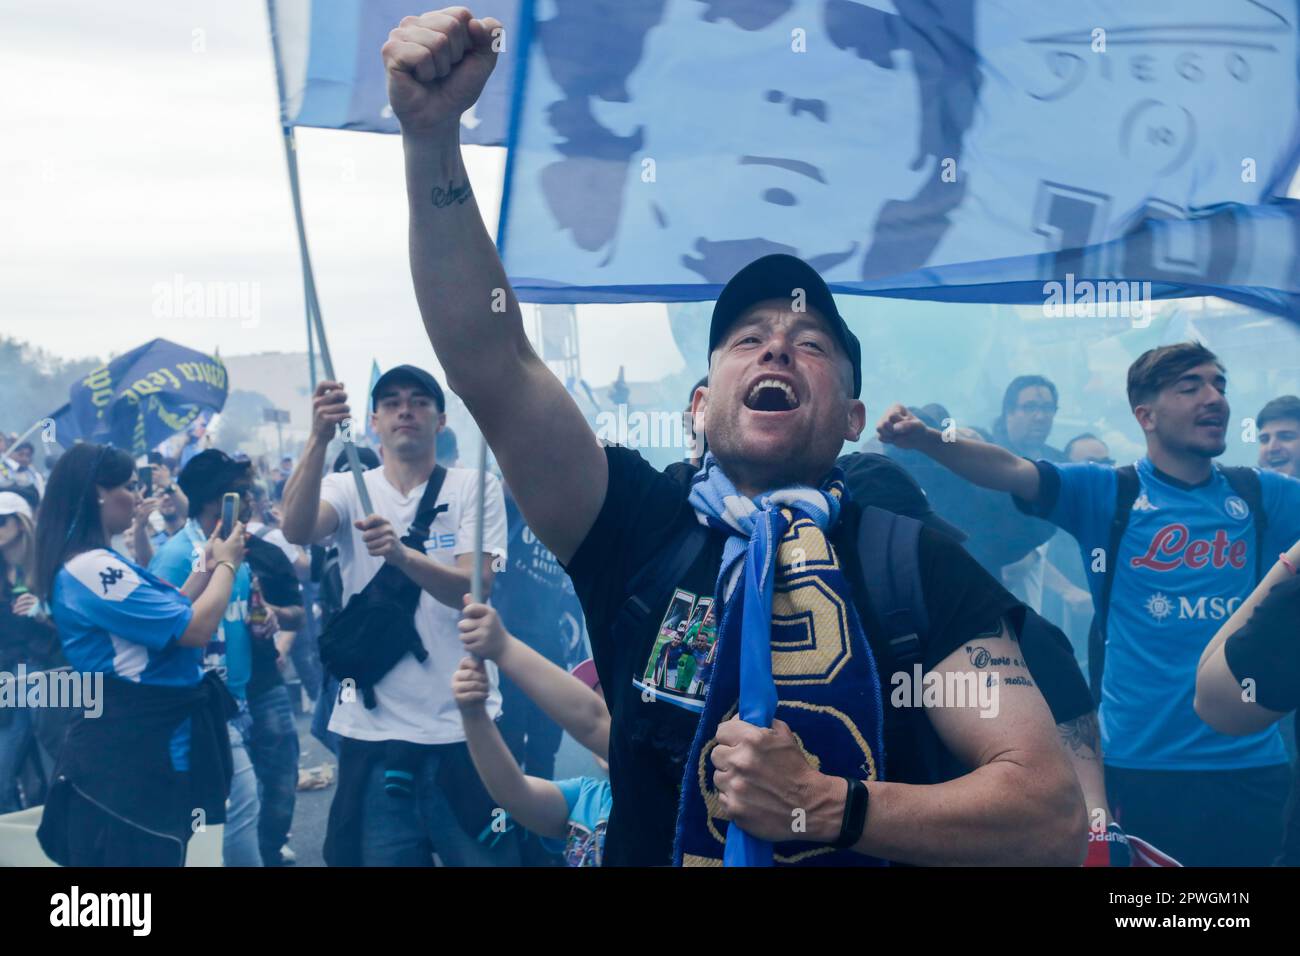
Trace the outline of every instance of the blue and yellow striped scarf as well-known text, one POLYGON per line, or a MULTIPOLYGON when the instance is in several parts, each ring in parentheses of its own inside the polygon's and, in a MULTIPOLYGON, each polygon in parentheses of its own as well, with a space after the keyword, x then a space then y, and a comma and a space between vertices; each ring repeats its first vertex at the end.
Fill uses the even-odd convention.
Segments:
POLYGON ((884 763, 882 694, 877 668, 853 602, 852 589, 827 534, 838 521, 845 490, 840 471, 834 469, 818 490, 805 485, 766 493, 754 500, 739 494, 710 452, 693 482, 689 499, 701 523, 728 532, 715 593, 723 606, 713 675, 684 775, 674 851, 674 864, 746 866, 797 865, 882 865, 880 860, 798 838, 797 817, 792 819, 792 839, 774 845, 757 839, 721 819, 710 754, 719 724, 738 714, 746 722, 769 728, 775 716, 789 724, 811 764, 825 774, 883 780, 884 763))

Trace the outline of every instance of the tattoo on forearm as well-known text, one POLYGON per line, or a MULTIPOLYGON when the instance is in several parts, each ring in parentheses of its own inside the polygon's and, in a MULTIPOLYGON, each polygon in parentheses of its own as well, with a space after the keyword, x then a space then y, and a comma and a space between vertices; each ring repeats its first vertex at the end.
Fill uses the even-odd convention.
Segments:
POLYGON ((433 186, 431 194, 433 208, 445 208, 455 204, 462 204, 471 196, 471 189, 468 180, 461 186, 457 186, 450 179, 447 187, 433 186))
POLYGON ((1098 720, 1096 712, 1091 712, 1078 718, 1057 725, 1063 744, 1074 754, 1082 759, 1096 760, 1100 752, 1099 729, 1098 720))

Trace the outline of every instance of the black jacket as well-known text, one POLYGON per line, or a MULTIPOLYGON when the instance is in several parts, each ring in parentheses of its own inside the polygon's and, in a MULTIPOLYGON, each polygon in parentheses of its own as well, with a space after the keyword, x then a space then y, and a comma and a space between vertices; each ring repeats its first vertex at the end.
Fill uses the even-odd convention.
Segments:
POLYGON ((73 790, 129 824, 187 844, 195 821, 194 810, 203 810, 205 824, 223 823, 233 768, 226 721, 237 712, 234 699, 213 671, 192 688, 140 684, 104 675, 103 712, 96 720, 79 716, 71 725, 55 766, 54 779, 37 836, 46 855, 62 866, 68 858, 67 808, 73 790), (177 726, 188 717, 192 725, 188 774, 173 770, 169 743, 177 726))

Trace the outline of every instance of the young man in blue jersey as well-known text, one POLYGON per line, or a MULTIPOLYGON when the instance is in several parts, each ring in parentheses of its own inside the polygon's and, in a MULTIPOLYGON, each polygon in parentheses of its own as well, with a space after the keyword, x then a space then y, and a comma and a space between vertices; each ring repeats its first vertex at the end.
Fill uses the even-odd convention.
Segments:
MULTIPOLYGON (((216 671, 240 706, 238 714, 228 722, 234 769, 223 839, 223 859, 225 866, 262 866, 258 840, 260 805, 256 778, 247 745, 252 733, 252 718, 247 701, 247 689, 252 670, 253 650, 248 621, 248 606, 252 591, 252 575, 247 563, 239 565, 230 599, 215 637, 206 645, 203 669, 216 671)), ((149 565, 149 572, 179 587, 194 571, 206 542, 219 522, 223 495, 230 491, 241 494, 240 522, 249 520, 252 484, 251 463, 236 461, 215 448, 196 454, 179 474, 178 483, 188 501, 189 521, 158 550, 149 565)))
POLYGON ((1289 777, 1284 748, 1276 727, 1236 738, 1218 733, 1201 721, 1193 707, 1197 662, 1214 632, 1254 589, 1258 573, 1256 521, 1266 519, 1262 567, 1300 537, 1300 481, 1272 472, 1257 473, 1262 516, 1257 516, 1213 460, 1224 453, 1230 417, 1225 371, 1213 353, 1198 343, 1185 343, 1149 350, 1128 371, 1128 400, 1147 441, 1147 455, 1136 464, 1137 491, 1116 554, 1108 554, 1121 470, 1103 464, 1031 462, 999 447, 959 439, 949 443, 900 405, 890 408, 877 427, 882 441, 921 451, 978 486, 1011 493, 1022 510, 1056 523, 1078 540, 1094 598, 1100 608, 1107 561, 1115 564, 1108 611, 1100 715, 1107 784, 1112 808, 1123 826, 1151 840, 1186 865, 1268 865, 1277 847, 1289 777))

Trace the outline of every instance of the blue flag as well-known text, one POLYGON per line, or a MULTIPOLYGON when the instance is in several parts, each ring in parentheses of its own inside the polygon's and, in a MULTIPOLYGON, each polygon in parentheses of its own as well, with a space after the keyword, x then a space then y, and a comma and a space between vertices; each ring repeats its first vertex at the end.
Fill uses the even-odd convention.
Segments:
POLYGON ((79 440, 107 443, 140 457, 165 440, 190 428, 201 415, 222 410, 228 393, 227 371, 220 360, 162 339, 155 339, 97 368, 70 386, 69 402, 51 415, 54 439, 66 449, 79 440))
MULTIPOLYGON (((398 134, 399 126, 388 103, 385 71, 379 49, 405 16, 421 13, 434 5, 413 4, 410 0, 267 0, 281 96, 281 124, 398 134)), ((476 107, 462 118, 461 142, 477 145, 501 145, 505 142, 514 59, 511 35, 518 18, 519 0, 497 0, 475 11, 476 15, 496 17, 504 27, 500 59, 476 107)))
POLYGON ((1220 295, 1280 314, 1300 315, 1300 202, 1283 198, 1300 161, 1297 0, 1088 0, 1048 4, 1032 0, 748 0, 554 1, 524 8, 522 97, 512 135, 498 239, 518 298, 534 302, 694 301, 712 299, 738 267, 767 252, 792 252, 812 262, 836 292, 956 301, 1042 303, 1048 308, 1198 294, 1220 295))

